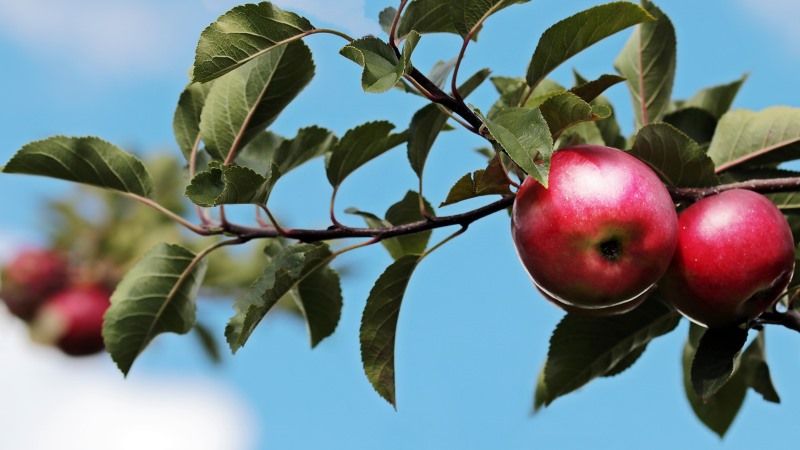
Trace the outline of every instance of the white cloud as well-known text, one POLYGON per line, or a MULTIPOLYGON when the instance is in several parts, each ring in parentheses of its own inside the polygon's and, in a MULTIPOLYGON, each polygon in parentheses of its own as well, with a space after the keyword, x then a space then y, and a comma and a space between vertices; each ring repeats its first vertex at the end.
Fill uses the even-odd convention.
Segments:
POLYGON ((800 28, 797 27, 797 22, 800 17, 800 1, 796 0, 739 0, 739 2, 747 11, 748 15, 762 21, 766 25, 768 30, 784 40, 784 44, 790 49, 800 53, 800 28))
POLYGON ((163 50, 164 42, 169 42, 170 30, 169 14, 164 14, 148 3, 131 1, 83 0, 79 2, 60 0, 0 0, 0 34, 15 41, 24 47, 74 65, 92 70, 117 73, 129 70, 150 71, 166 60, 168 56, 163 50))
POLYGON ((0 308, 0 387, 2 436, 0 440, 0 450, 142 450, 172 450, 181 449, 204 450, 247 450, 254 447, 254 421, 249 411, 236 396, 218 384, 196 378, 167 379, 138 376, 126 380, 112 371, 106 357, 71 359, 50 348, 40 347, 30 342, 23 325, 0 308))
MULTIPOLYGON (((282 8, 301 13, 316 21, 321 21, 344 28, 345 31, 358 35, 377 34, 380 30, 377 20, 366 17, 366 0, 271 0, 282 8)), ((207 5, 216 9, 220 5, 227 7, 241 3, 241 1, 221 0, 205 0, 207 5)))

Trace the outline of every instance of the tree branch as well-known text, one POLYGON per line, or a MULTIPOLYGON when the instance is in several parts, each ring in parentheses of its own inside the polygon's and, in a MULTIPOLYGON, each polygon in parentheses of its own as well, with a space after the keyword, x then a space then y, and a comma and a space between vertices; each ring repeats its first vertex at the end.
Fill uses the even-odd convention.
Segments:
POLYGON ((781 325, 789 329, 800 332, 800 312, 791 310, 782 313, 780 312, 765 312, 755 320, 759 324, 772 324, 781 325))
POLYGON ((800 190, 800 177, 789 177, 785 178, 761 179, 756 179, 719 185, 711 187, 701 188, 687 188, 667 187, 674 200, 683 200, 696 201, 708 196, 714 195, 726 191, 736 189, 744 189, 766 194, 767 193, 792 192, 800 190))

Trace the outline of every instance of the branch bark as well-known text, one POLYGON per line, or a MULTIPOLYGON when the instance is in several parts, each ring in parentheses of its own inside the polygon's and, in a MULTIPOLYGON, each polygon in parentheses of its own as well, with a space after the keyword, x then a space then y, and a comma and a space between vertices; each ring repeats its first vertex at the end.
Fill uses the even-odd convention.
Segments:
POLYGON ((711 187, 701 188, 685 188, 667 187, 674 200, 682 201, 680 200, 696 201, 708 196, 714 195, 726 191, 736 189, 744 189, 766 194, 767 193, 791 192, 800 190, 800 177, 789 177, 785 178, 761 179, 750 180, 719 185, 711 187))

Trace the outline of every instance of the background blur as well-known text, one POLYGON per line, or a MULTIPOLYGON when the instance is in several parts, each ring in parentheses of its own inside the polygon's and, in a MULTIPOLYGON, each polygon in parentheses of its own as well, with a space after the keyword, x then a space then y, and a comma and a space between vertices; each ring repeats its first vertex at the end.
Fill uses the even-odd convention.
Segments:
MULTIPOLYGON (((546 354, 548 337, 562 313, 539 298, 513 252, 506 215, 498 214, 471 227, 470 232, 433 254, 411 280, 400 320, 397 353, 398 412, 375 394, 362 372, 358 348, 359 315, 372 283, 390 262, 379 246, 346 255, 341 261, 353 269, 344 281, 345 309, 337 332, 311 352, 303 323, 288 314, 274 314, 265 320, 244 349, 218 367, 209 364, 193 338, 168 335, 153 343, 125 381, 107 356, 72 361, 29 342, 22 324, 0 313, 0 449, 224 450, 345 448, 349 449, 712 448, 729 449, 798 448, 790 431, 800 410, 800 336, 781 329, 768 329, 768 357, 783 405, 767 404, 751 394, 724 442, 696 421, 682 391, 680 356, 687 326, 653 343, 643 358, 630 370, 615 378, 598 380, 531 417, 533 383, 546 354)), ((172 114, 192 61, 196 39, 204 27, 236 3, 226 0, 79 0, 0 0, 0 160, 5 161, 26 142, 55 134, 96 135, 140 152, 178 151, 171 134, 172 114)), ((688 97, 700 88, 751 74, 734 107, 757 109, 776 104, 800 106, 797 82, 800 71, 800 2, 793 0, 662 0, 657 2, 675 23, 679 45, 675 96, 688 97)), ((400 93, 362 94, 358 67, 336 54, 342 43, 335 37, 321 35, 310 37, 318 76, 272 128, 291 137, 299 127, 317 123, 339 133, 366 120, 385 117, 404 129, 423 101, 400 93)), ((599 2, 538 0, 492 16, 476 45, 470 46, 462 77, 489 65, 496 75, 522 76, 541 32, 556 21, 599 2)), ((34 177, 0 176, 0 257, 7 257, 14 247, 43 240, 42 203, 63 194, 68 184, 34 177)), ((338 196, 338 205, 382 212, 417 183, 399 147, 350 177, 338 196)), ((318 160, 283 178, 272 198, 272 207, 289 225, 324 226, 330 190, 318 160)), ((481 143, 473 136, 460 132, 442 135, 426 166, 426 196, 437 205, 454 181, 483 162, 470 150, 481 143)), ((354 34, 379 33, 375 17, 390 0, 275 0, 277 4, 307 14, 315 24, 338 27, 354 34)), ((612 61, 630 33, 624 32, 588 50, 554 73, 558 81, 570 85, 572 66, 589 78, 613 72, 612 61)), ((454 57, 460 44, 454 36, 424 36, 414 61, 425 72, 436 60, 454 57)), ((220 338, 231 307, 224 301, 201 301, 199 313, 220 338)), ((619 85, 608 91, 624 129, 630 132, 632 120, 626 87, 619 85)), ((487 110, 495 96, 488 82, 469 101, 487 110)), ((442 209, 451 214, 486 200, 442 209)))

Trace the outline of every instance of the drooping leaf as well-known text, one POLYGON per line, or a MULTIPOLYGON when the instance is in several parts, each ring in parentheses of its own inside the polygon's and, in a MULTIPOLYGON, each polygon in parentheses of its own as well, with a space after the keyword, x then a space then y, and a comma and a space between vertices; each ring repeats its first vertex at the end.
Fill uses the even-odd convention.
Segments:
POLYGON ((144 197, 152 196, 153 183, 150 176, 142 162, 137 158, 112 144, 95 137, 74 137, 56 136, 46 139, 32 142, 22 147, 3 168, 3 172, 42 176, 60 179, 134 194, 144 197))
POLYGON ((284 109, 303 89, 310 82, 315 70, 310 50, 301 42, 293 42, 275 48, 263 54, 237 69, 217 79, 209 91, 201 116, 200 131, 207 151, 214 159, 224 159, 235 145, 237 152, 273 122, 284 109))
POLYGON ((123 278, 111 297, 111 305, 104 316, 103 337, 107 351, 122 372, 127 374, 136 358, 157 335, 168 332, 182 334, 189 333, 195 324, 195 299, 206 269, 205 261, 194 262, 195 254, 178 245, 160 244, 145 254, 123 278))
POLYGON ((706 144, 710 142, 713 137, 717 124, 717 119, 706 110, 695 107, 688 107, 676 110, 669 113, 664 116, 663 121, 672 125, 700 144, 706 144))
POLYGON ((190 83, 184 90, 180 96, 176 110, 173 119, 173 131, 177 142, 185 158, 188 161, 199 135, 201 115, 208 94, 213 83, 190 83))
POLYGON ((676 63, 676 40, 674 28, 668 17, 649 0, 642 0, 642 4, 649 14, 657 19, 653 21, 645 22, 639 25, 615 61, 614 65, 618 72, 626 78, 632 98, 637 128, 659 120, 669 105, 674 80, 676 63))
MULTIPOLYGON (((409 128, 408 157, 413 170, 421 179, 427 157, 436 139, 447 123, 448 115, 443 112, 435 104, 429 104, 416 112, 411 121, 409 128)), ((487 68, 479 71, 462 84, 459 88, 459 93, 465 98, 484 82, 491 72, 487 68)))
POLYGON ((701 90, 689 99, 682 103, 681 108, 688 108, 692 107, 699 108, 711 114, 714 118, 718 119, 729 110, 742 85, 747 79, 749 75, 745 74, 739 79, 729 83, 711 87, 701 90))
POLYGON ((800 108, 772 107, 758 112, 743 110, 736 110, 724 114, 720 120, 708 151, 709 156, 713 159, 719 172, 740 166, 756 166, 782 162, 800 158, 800 108))
POLYGON ((761 395, 764 400, 773 403, 780 403, 780 397, 773 384, 769 368, 766 362, 765 347, 765 333, 761 331, 742 356, 742 364, 748 378, 749 386, 756 392, 761 395))
POLYGON ((531 0, 450 0, 453 24, 455 28, 460 35, 465 37, 471 30, 483 20, 487 14, 493 14, 509 6, 516 4, 528 3, 531 0))
POLYGON ((314 28, 308 20, 298 15, 281 9, 269 2, 263 2, 258 4, 248 4, 236 7, 221 16, 201 33, 197 47, 193 71, 193 80, 197 82, 205 82, 215 79, 240 66, 278 48, 277 44, 314 28))
POLYGON ((340 50, 340 54, 360 65, 363 69, 362 76, 362 87, 366 92, 375 93, 384 92, 394 87, 402 77, 405 69, 404 63, 387 43, 373 36, 369 36, 350 42, 340 50))
POLYGON ((690 336, 684 347, 682 360, 683 368, 683 381, 685 393, 692 409, 699 420, 720 437, 724 436, 741 408, 747 393, 747 383, 743 371, 739 371, 720 389, 713 395, 704 400, 696 393, 692 386, 691 373, 692 363, 700 337, 704 331, 700 326, 692 325, 690 336))
POLYGON ((538 406, 547 406, 556 399, 581 387, 595 378, 611 372, 630 356, 655 338, 673 330, 679 322, 680 317, 674 310, 665 306, 655 297, 655 293, 639 307, 627 314, 598 318, 567 314, 558 325, 551 338, 547 358, 536 394, 538 406))
POLYGON ((581 83, 569 90, 571 92, 579 97, 586 102, 591 102, 597 98, 609 88, 617 84, 625 81, 625 78, 615 75, 603 74, 598 79, 581 83))
MULTIPOLYGON (((378 228, 386 228, 415 222, 423 219, 420 209, 420 200, 425 208, 429 215, 435 215, 434 210, 428 201, 420 197, 418 193, 413 191, 408 191, 403 199, 389 207, 385 214, 385 219, 381 219, 374 214, 350 208, 346 212, 356 215, 361 216, 369 227, 378 228)), ((395 260, 407 255, 421 255, 427 247, 432 231, 426 231, 418 233, 381 240, 381 243, 395 260)))
POLYGON ((630 153, 646 163, 655 170, 664 181, 673 186, 686 187, 703 187, 715 185, 717 181, 714 171, 714 164, 697 143, 677 129, 667 123, 654 123, 641 128, 637 134, 630 153))
POLYGON ((504 195, 511 194, 509 180, 502 168, 499 157, 496 156, 490 160, 488 167, 465 175, 457 181, 455 185, 451 188, 445 200, 440 206, 444 206, 456 203, 468 199, 488 195, 504 195))
POLYGON ((553 140, 557 140, 561 133, 568 128, 581 122, 588 122, 607 118, 610 114, 609 110, 600 105, 594 107, 572 92, 564 92, 550 98, 544 102, 540 107, 541 112, 547 123, 553 140))
POLYGON ((226 204, 262 204, 266 201, 271 186, 268 179, 258 174, 249 168, 236 165, 222 165, 215 162, 210 165, 208 169, 197 174, 186 188, 186 195, 191 201, 200 206, 208 207, 226 204))
MULTIPOLYGON (((243 295, 236 299, 234 306, 235 313, 226 326, 225 334, 232 353, 238 351, 246 342, 256 327, 277 302, 288 293, 294 289, 313 272, 325 266, 326 262, 331 258, 331 252, 326 244, 298 244, 282 248, 265 269, 263 273, 250 287, 243 295)), ((312 342, 315 337, 312 333, 312 342)), ((325 333, 320 333, 318 337, 325 333)))
POLYGON ((561 21, 546 30, 540 38, 528 69, 526 78, 528 86, 535 87, 553 70, 568 59, 597 42, 628 27, 651 20, 651 15, 639 6, 629 2, 613 2, 585 10, 561 21))
POLYGON ((204 351, 210 361, 215 364, 219 364, 222 359, 220 350, 216 338, 208 327, 200 322, 196 322, 193 330, 201 347, 204 351))
POLYGON ((483 122, 496 141, 521 169, 547 187, 550 160, 553 150, 553 140, 547 122, 538 108, 507 108, 501 110, 490 120, 482 117, 483 122))
POLYGON ((644 345, 631 352, 610 369, 601 376, 606 377, 614 377, 622 373, 634 365, 637 362, 647 349, 647 345, 644 345))
POLYGON ((339 276, 335 270, 326 266, 310 272, 297 286, 299 305, 306 320, 312 348, 334 332, 340 319, 343 302, 339 276))
POLYGON ((420 259, 418 255, 408 255, 397 260, 386 269, 376 282, 370 293, 362 316, 360 332, 361 355, 365 374, 376 391, 392 405, 396 407, 395 384, 395 345, 398 319, 403 298, 412 274, 420 259))
POLYGON ((692 386, 695 392, 703 400, 708 399, 720 390, 734 373, 739 364, 739 354, 747 339, 747 330, 736 326, 724 328, 707 329, 700 339, 693 359, 690 373, 692 386))
POLYGON ((338 187, 347 176, 360 167, 376 157, 404 142, 407 137, 400 139, 398 134, 390 134, 394 127, 391 123, 384 121, 375 121, 366 123, 348 131, 332 148, 326 171, 328 179, 333 187, 338 187))

